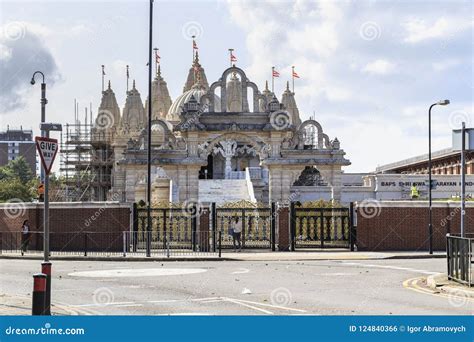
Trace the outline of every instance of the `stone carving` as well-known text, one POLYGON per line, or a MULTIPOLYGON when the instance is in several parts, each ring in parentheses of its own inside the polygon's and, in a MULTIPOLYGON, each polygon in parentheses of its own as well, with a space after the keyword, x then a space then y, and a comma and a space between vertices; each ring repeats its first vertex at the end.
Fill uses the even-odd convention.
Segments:
POLYGON ((320 172, 314 167, 312 166, 306 166, 305 168, 300 175, 298 179, 294 182, 293 186, 318 186, 325 185, 325 184, 322 180, 320 172))
POLYGON ((231 139, 226 139, 228 140, 221 141, 219 146, 214 147, 213 152, 214 154, 218 154, 220 153, 225 159, 225 177, 226 179, 230 178, 230 175, 232 171, 231 163, 231 159, 236 153, 237 146, 237 142, 236 141, 231 139))

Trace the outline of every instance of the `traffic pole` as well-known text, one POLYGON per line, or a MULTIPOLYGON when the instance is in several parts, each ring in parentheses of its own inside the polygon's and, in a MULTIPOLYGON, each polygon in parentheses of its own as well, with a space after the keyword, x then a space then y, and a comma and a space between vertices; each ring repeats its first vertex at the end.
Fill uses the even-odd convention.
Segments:
POLYGON ((47 315, 51 315, 51 280, 52 266, 51 262, 47 261, 49 262, 44 261, 41 265, 42 267, 42 273, 46 275, 46 279, 45 298, 45 310, 44 314, 47 315))
POLYGON ((45 303, 46 281, 46 275, 42 273, 33 274, 34 282, 32 297, 32 315, 45 315, 45 303))

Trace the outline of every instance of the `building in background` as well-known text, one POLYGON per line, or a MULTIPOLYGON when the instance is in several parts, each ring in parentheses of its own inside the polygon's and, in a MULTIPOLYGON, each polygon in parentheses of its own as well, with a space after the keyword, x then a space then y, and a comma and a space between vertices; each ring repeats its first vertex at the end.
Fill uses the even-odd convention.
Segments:
POLYGON ((23 130, 23 128, 17 129, 11 129, 7 125, 7 130, 0 133, 0 166, 6 165, 9 161, 14 160, 21 156, 24 157, 35 176, 37 172, 36 151, 35 144, 33 140, 33 130, 23 130))
MULTIPOLYGON (((448 148, 438 151, 432 153, 432 170, 435 175, 461 175, 461 155, 460 151, 448 148)), ((376 168, 376 173, 403 174, 428 174, 428 154, 424 154, 419 156, 380 166, 376 168)), ((470 175, 474 174, 474 152, 466 151, 466 174, 470 175)))

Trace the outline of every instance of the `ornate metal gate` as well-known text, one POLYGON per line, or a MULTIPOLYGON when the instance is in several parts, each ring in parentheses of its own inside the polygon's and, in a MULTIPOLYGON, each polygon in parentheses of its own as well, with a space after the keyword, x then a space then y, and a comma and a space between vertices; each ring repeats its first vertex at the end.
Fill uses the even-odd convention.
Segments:
POLYGON ((152 250, 176 249, 191 250, 196 250, 198 235, 196 232, 196 211, 178 204, 166 203, 167 204, 151 208, 151 229, 149 233, 147 231, 147 208, 138 208, 136 211, 136 219, 135 230, 131 238, 131 242, 135 251, 146 248, 147 234, 151 245, 152 250))
POLYGON ((330 247, 347 248, 352 247, 354 234, 351 222, 350 209, 343 207, 318 207, 316 202, 308 202, 301 205, 291 204, 291 224, 290 229, 292 250, 299 248, 325 248, 330 247))
POLYGON ((233 239, 230 230, 232 221, 237 217, 242 221, 242 248, 267 248, 275 250, 275 216, 273 206, 260 203, 254 203, 247 201, 240 201, 217 206, 213 205, 213 212, 212 227, 213 231, 221 232, 222 239, 221 244, 222 248, 233 248, 233 239))

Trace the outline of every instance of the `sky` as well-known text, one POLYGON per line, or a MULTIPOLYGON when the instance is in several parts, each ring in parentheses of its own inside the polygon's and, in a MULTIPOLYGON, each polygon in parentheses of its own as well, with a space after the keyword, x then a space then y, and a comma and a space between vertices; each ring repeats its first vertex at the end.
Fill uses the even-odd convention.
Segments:
MULTIPOLYGON (((313 116, 332 140, 337 137, 352 164, 344 172, 369 172, 382 165, 427 152, 428 107, 439 100, 450 99, 450 106, 433 108, 433 150, 449 148, 451 144, 451 130, 460 128, 462 120, 469 126, 474 126, 473 103, 473 31, 474 15, 472 1, 404 1, 370 0, 348 1, 202 1, 155 1, 153 45, 160 49, 162 74, 166 81, 173 100, 180 95, 192 60, 192 42, 190 36, 195 33, 201 62, 210 83, 217 80, 229 65, 228 48, 234 48, 238 64, 262 91, 266 80, 271 80, 271 67, 275 66, 282 76, 275 80, 275 92, 280 97, 291 77, 292 65, 300 76, 295 82, 295 97, 303 120, 313 116)), ((0 1, 0 129, 21 127, 38 132, 40 115, 40 85, 30 85, 31 74, 38 69, 45 73, 47 86, 47 121, 63 123, 74 122, 74 98, 79 102, 81 119, 90 103, 95 114, 100 103, 101 89, 101 65, 105 65, 106 81, 110 80, 120 107, 124 107, 126 86, 125 66, 130 65, 130 77, 135 80, 144 102, 147 95, 148 1, 18 1, 0 1)))

